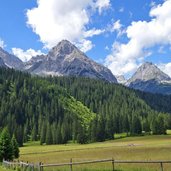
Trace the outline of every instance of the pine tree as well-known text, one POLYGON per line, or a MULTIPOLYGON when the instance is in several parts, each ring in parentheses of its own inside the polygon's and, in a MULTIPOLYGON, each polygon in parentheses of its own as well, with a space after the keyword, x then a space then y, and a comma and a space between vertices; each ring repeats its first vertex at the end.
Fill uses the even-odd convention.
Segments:
POLYGON ((17 125, 16 133, 15 133, 17 141, 19 145, 19 146, 23 146, 24 137, 23 134, 24 130, 23 132, 23 128, 20 124, 18 127, 17 125))
POLYGON ((56 143, 58 144, 62 144, 62 140, 61 127, 59 122, 57 127, 57 131, 56 135, 57 133, 56 137, 57 135, 56 143))
POLYGON ((14 134, 11 140, 11 143, 13 151, 13 158, 19 158, 19 147, 17 141, 15 137, 15 136, 14 134))
POLYGON ((0 161, 4 160, 2 159, 8 160, 12 160, 13 158, 13 149, 11 143, 10 135, 8 129, 6 128, 4 128, 1 134, 0 139, 0 161))
POLYGON ((41 144, 45 143, 46 139, 46 126, 45 122, 43 122, 40 132, 40 144, 43 145, 41 144))
POLYGON ((142 132, 142 128, 141 123, 139 117, 135 116, 133 118, 132 125, 131 134, 136 135, 137 134, 141 134, 142 132))
POLYGON ((46 144, 49 145, 53 144, 53 140, 51 127, 50 124, 48 124, 46 132, 46 144))
POLYGON ((34 125, 31 133, 31 139, 32 141, 36 141, 37 139, 37 132, 36 125, 34 125))
POLYGON ((85 129, 79 122, 78 126, 78 130, 77 139, 77 143, 83 144, 87 143, 87 138, 85 129))

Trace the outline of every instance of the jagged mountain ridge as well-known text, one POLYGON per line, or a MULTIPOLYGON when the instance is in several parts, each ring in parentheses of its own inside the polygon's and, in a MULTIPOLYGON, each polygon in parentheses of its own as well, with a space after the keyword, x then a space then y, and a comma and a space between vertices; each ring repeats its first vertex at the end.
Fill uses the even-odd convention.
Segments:
POLYGON ((161 71, 158 67, 153 64, 149 62, 144 63, 141 67, 140 66, 136 72, 127 82, 123 76, 114 76, 109 69, 97 63, 90 59, 82 52, 73 45, 73 44, 66 40, 62 40, 58 45, 51 49, 47 55, 41 55, 34 57, 24 64, 20 59, 15 56, 10 54, 1 48, 0 49, 0 57, 2 58, 0 62, 0 66, 3 66, 20 70, 28 72, 34 74, 42 76, 46 76, 50 75, 57 76, 77 76, 86 77, 105 80, 111 82, 115 83, 119 83, 131 88, 136 89, 147 92, 165 94, 171 94, 171 79, 168 75, 161 71))
POLYGON ((20 69, 22 67, 23 63, 19 58, 14 55, 10 54, 4 50, 0 47, 0 56, 3 61, 7 67, 16 69, 20 69))
POLYGON ((117 81, 115 77, 109 69, 97 63, 90 59, 82 52, 75 46, 67 40, 63 40, 56 46, 51 49, 47 55, 43 55, 35 57, 34 57, 24 65, 23 70, 39 75, 44 76, 50 75, 59 76, 77 76, 93 78, 105 80, 111 82, 117 83, 117 81))
POLYGON ((7 67, 1 57, 0 58, 0 67, 7 67))
POLYGON ((160 70, 157 66, 152 63, 147 62, 140 66, 134 75, 127 81, 126 86, 130 87, 131 88, 136 89, 147 92, 165 94, 171 94, 171 78, 166 74, 160 70))

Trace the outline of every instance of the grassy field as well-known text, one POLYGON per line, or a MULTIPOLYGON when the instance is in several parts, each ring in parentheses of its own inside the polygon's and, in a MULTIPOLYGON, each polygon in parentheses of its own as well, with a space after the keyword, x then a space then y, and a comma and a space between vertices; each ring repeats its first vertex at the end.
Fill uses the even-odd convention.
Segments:
POLYGON ((7 171, 7 169, 6 169, 1 166, 0 167, 0 171, 7 171))
MULTIPOLYGON (((62 163, 69 162, 72 157, 73 162, 90 160, 107 159, 113 158, 116 160, 171 160, 171 135, 162 135, 160 136, 151 136, 131 137, 125 138, 99 143, 86 144, 86 145, 73 144, 44 146, 40 146, 38 142, 26 144, 24 147, 20 148, 20 160, 22 160, 36 163, 40 162, 47 163, 62 163)), ((124 164, 115 164, 116 169, 124 171, 155 171, 160 170, 159 164, 141 164, 143 165, 131 164, 128 165, 124 164)), ((104 163, 102 164, 95 164, 78 166, 74 166, 74 170, 95 171, 103 170, 106 171, 112 170, 112 163, 104 163)), ((164 164, 164 171, 171 171, 171 164, 164 164)), ((69 166, 68 168, 50 168, 50 170, 69 170, 69 166)))

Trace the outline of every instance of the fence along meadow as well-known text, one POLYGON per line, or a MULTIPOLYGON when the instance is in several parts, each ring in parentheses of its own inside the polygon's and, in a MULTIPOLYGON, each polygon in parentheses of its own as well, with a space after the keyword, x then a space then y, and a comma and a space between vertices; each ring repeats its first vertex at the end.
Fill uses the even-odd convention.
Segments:
POLYGON ((116 164, 159 164, 160 168, 160 171, 164 171, 164 164, 171 164, 171 160, 151 161, 146 161, 136 160, 138 161, 114 160, 112 157, 112 159, 94 160, 90 161, 74 162, 70 158, 70 162, 66 163, 48 164, 44 164, 40 162, 41 163, 35 164, 21 161, 17 161, 13 162, 3 160, 3 163, 2 163, 5 168, 17 170, 19 168, 18 170, 23 171, 42 171, 45 169, 43 168, 58 167, 69 166, 68 171, 74 171, 74 170, 73 166, 80 165, 85 165, 99 163, 111 163, 111 171, 115 171, 116 167, 116 164))

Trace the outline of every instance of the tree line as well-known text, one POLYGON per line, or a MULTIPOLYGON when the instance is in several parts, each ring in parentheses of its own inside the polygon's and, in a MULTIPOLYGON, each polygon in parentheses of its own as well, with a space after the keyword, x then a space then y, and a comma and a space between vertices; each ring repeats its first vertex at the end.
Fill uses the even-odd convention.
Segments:
POLYGON ((10 69, 6 69, 0 68, 0 128, 8 127, 10 136, 14 134, 20 146, 22 146, 24 142, 31 141, 35 141, 39 140, 41 144, 64 144, 71 140, 80 143, 86 143, 99 141, 103 141, 109 139, 113 139, 115 133, 127 132, 133 135, 140 134, 143 132, 153 132, 153 134, 164 134, 166 130, 171 128, 171 117, 169 109, 170 102, 167 104, 161 101, 160 105, 166 107, 167 111, 162 110, 162 111, 156 109, 159 102, 154 102, 161 99, 155 97, 152 103, 147 99, 151 99, 153 95, 147 94, 144 99, 137 91, 131 90, 123 86, 102 81, 85 78, 63 77, 54 77, 42 78, 10 69))

